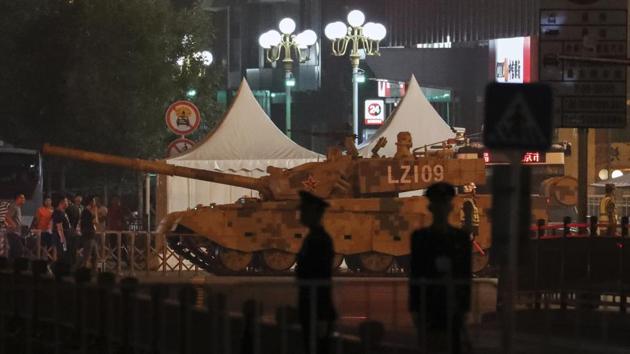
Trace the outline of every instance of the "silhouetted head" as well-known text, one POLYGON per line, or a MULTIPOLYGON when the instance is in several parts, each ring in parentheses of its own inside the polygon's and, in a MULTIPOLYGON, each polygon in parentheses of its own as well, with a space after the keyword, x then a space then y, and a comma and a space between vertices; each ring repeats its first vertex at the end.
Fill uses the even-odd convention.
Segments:
POLYGON ((83 196, 79 193, 77 193, 72 200, 73 200, 74 205, 79 206, 82 204, 83 196))
POLYGON ((608 194, 612 194, 615 190, 615 185, 611 183, 607 183, 605 186, 605 193, 608 194))
POLYGON ((465 193, 475 195, 476 191, 476 184, 472 182, 469 183, 464 185, 462 188, 463 193, 465 193))
POLYGON ((52 198, 49 196, 45 196, 43 200, 43 206, 48 208, 52 207, 52 198))
POLYGON ((452 201, 455 195, 455 188, 451 184, 443 182, 439 182, 432 185, 427 189, 425 195, 429 200, 429 205, 428 207, 434 216, 434 218, 441 216, 448 216, 448 215, 452 209, 452 201))
POLYGON ((95 196, 89 195, 91 196, 87 196, 83 201, 84 206, 93 208, 97 206, 97 200, 95 196))
POLYGON ((316 226, 320 224, 323 215, 326 209, 329 205, 326 201, 308 192, 304 191, 300 191, 299 194, 301 199, 300 208, 300 220, 302 224, 308 227, 316 226))
POLYGON ((17 193, 15 196, 15 203, 16 205, 21 207, 22 206, 25 204, 25 195, 22 193, 17 193))
POLYGON ((57 196, 53 201, 53 206, 55 209, 64 210, 67 208, 68 204, 68 199, 64 196, 57 196))

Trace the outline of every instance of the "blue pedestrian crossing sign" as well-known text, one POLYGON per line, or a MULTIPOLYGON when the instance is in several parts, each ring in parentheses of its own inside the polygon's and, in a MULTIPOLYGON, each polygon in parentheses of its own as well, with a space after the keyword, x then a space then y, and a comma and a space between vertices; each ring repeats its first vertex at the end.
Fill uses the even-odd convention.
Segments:
POLYGON ((517 150, 545 150, 550 147, 552 134, 552 92, 548 85, 542 84, 507 84, 491 83, 486 87, 485 118, 483 137, 485 146, 492 149, 517 150))

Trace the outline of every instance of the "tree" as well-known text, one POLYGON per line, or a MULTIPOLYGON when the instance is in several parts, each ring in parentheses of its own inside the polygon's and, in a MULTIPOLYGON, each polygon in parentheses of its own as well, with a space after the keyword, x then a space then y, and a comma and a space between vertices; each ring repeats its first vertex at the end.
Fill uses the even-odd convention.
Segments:
MULTIPOLYGON (((0 36, 0 48, 4 54, 0 59, 0 115, 3 127, 0 131, 0 138, 22 146, 38 147, 45 142, 129 156, 148 158, 163 158, 167 141, 172 138, 166 130, 163 117, 166 107, 175 100, 185 98, 186 91, 194 87, 197 92, 195 100, 205 119, 203 126, 207 130, 212 124, 208 117, 216 117, 217 106, 215 100, 219 68, 203 66, 196 52, 211 49, 213 38, 211 18, 194 0, 183 5, 161 0, 22 0, 0 3, 0 18, 5 25, 0 36), (186 58, 184 67, 177 66, 177 59, 186 58)), ((91 165, 68 162, 70 174, 77 182, 102 180, 105 171, 111 180, 130 177, 129 173, 110 169, 95 168, 91 165)))

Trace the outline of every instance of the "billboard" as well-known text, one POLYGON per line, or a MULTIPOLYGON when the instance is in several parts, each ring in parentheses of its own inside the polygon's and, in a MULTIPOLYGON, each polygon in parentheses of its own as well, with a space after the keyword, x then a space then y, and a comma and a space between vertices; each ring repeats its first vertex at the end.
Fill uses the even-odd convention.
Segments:
POLYGON ((530 37, 515 37, 513 38, 504 38, 495 40, 495 81, 501 83, 526 83, 531 81, 530 70, 530 37))

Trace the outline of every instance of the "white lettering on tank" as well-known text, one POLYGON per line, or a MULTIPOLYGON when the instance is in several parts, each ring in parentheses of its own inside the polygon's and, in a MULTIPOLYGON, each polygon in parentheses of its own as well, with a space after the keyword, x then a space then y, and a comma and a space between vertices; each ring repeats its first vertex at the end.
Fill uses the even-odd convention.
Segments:
POLYGON ((400 179, 400 183, 407 184, 408 184, 412 183, 411 179, 407 178, 409 177, 409 173, 411 170, 411 166, 407 165, 402 165, 401 167, 403 171, 402 175, 400 179))
POLYGON ((419 167, 418 165, 414 165, 414 183, 418 183, 419 181, 419 167))
POLYGON ((433 169, 433 173, 435 181, 442 181, 444 178, 444 167, 441 165, 435 165, 433 169))
POLYGON ((391 184, 399 183, 399 180, 393 179, 392 174, 392 166, 388 166, 387 169, 387 174, 388 172, 387 179, 388 183, 391 184))
POLYGON ((421 173, 422 181, 426 183, 426 182, 430 182, 432 178, 432 171, 431 166, 427 165, 423 165, 422 168, 421 173))

